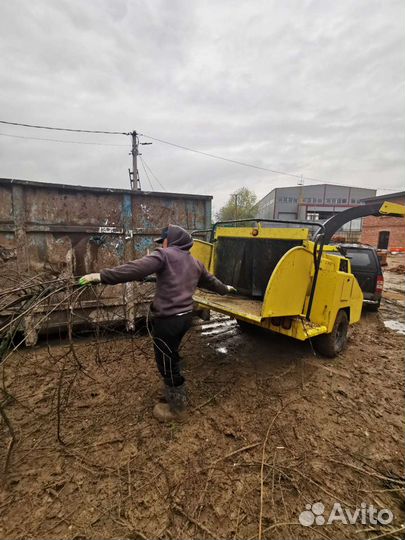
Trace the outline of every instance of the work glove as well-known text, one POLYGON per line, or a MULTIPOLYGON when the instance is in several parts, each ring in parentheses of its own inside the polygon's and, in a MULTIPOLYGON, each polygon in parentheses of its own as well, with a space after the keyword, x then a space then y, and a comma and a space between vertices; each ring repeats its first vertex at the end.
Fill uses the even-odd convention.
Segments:
POLYGON ((237 289, 234 287, 230 285, 226 285, 228 292, 229 293, 235 293, 233 294, 237 293, 237 289))
POLYGON ((156 276, 152 275, 145 277, 142 281, 142 282, 147 283, 156 283, 157 279, 156 276))
POLYGON ((79 285, 83 286, 85 285, 89 285, 93 283, 100 283, 101 280, 100 273, 91 273, 86 275, 85 275, 79 279, 79 285))

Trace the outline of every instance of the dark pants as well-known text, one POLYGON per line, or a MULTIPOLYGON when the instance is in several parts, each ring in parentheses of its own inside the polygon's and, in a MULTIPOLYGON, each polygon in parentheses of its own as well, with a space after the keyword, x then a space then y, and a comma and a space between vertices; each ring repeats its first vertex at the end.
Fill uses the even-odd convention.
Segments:
POLYGON ((154 340, 154 345, 155 357, 158 369, 164 380, 164 383, 168 386, 179 386, 183 384, 185 380, 181 373, 180 358, 178 350, 182 339, 185 334, 191 326, 192 320, 192 313, 187 314, 172 316, 164 318, 158 318, 154 317, 152 321, 152 333, 154 340))

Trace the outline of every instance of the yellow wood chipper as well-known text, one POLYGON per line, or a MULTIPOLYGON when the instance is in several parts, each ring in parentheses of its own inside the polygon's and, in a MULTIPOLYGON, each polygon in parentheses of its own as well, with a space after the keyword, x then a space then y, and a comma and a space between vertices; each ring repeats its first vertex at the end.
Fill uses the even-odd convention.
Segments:
POLYGON ((195 237, 192 255, 203 262, 209 271, 225 283, 233 285, 239 294, 223 296, 200 290, 193 297, 199 309, 216 311, 234 317, 243 330, 255 325, 304 341, 311 338, 315 347, 320 353, 330 357, 336 356, 346 346, 348 326, 359 321, 363 303, 363 293, 351 269, 350 260, 336 246, 328 245, 335 233, 346 223, 354 219, 370 215, 405 217, 405 207, 394 203, 379 202, 348 209, 335 215, 323 223, 318 222, 259 219, 240 220, 216 223, 210 231, 194 231, 193 235, 205 233, 211 234, 208 242, 195 237))

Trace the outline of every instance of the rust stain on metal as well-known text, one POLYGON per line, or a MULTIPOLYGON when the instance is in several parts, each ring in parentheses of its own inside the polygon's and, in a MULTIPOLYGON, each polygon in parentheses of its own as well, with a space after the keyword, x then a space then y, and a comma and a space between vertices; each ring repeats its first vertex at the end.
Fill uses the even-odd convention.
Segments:
MULTIPOLYGON (((107 267, 111 267, 145 254, 154 247, 153 239, 167 223, 179 224, 189 230, 208 228, 211 221, 211 196, 148 192, 71 186, 4 179, 0 179, 0 289, 11 285, 10 277, 17 272, 26 275, 43 274, 49 277, 75 277, 107 267)), ((132 326, 134 317, 137 312, 135 287, 120 285, 106 288, 103 297, 105 311, 120 309, 125 313, 128 328, 132 326)), ((92 319, 95 301, 87 290, 83 297, 87 307, 83 316, 92 319)), ((48 321, 47 325, 62 326, 65 322, 56 309, 52 321, 48 321)), ((33 335, 31 320, 23 323, 33 335)), ((33 343, 35 339, 31 337, 29 341, 33 343)))

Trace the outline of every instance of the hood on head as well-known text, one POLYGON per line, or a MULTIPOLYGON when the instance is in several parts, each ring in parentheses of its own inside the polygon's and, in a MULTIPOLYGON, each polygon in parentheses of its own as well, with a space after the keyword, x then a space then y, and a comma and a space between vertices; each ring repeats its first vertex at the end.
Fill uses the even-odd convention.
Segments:
POLYGON ((167 234, 168 246, 171 247, 177 247, 183 250, 189 250, 193 244, 193 240, 190 234, 186 230, 179 226, 173 225, 169 225, 167 234))

